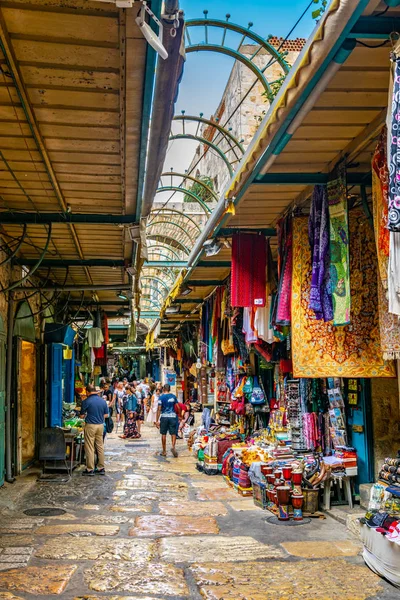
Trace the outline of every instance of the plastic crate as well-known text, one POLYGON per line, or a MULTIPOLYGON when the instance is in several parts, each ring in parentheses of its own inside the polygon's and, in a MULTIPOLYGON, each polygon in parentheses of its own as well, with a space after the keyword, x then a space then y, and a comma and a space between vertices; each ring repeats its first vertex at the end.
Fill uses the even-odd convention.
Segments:
POLYGON ((268 503, 266 492, 266 485, 261 482, 257 482, 253 481, 253 500, 255 505, 263 509, 263 510, 267 509, 268 503))

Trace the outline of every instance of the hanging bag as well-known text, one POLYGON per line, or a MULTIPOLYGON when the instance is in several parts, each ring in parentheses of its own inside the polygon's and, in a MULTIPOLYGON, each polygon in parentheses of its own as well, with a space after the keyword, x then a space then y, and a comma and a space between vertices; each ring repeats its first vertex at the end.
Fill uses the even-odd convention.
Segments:
POLYGON ((251 376, 250 376, 248 377, 247 377, 245 382, 243 386, 243 392, 246 396, 250 396, 252 394, 253 388, 253 380, 251 376))
POLYGON ((250 403, 254 406, 265 404, 265 396, 264 392, 258 382, 258 381, 257 377, 254 377, 254 384, 251 395, 250 399, 250 403))

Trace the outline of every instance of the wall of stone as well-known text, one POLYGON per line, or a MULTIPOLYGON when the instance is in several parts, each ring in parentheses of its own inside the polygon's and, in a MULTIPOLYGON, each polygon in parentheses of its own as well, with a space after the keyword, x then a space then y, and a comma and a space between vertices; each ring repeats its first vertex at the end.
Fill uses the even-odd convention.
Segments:
MULTIPOLYGON (((264 93, 264 88, 250 69, 240 62, 236 61, 234 65, 219 106, 215 112, 221 124, 231 129, 231 133, 240 141, 246 150, 254 136, 260 124, 260 120, 268 110, 269 102, 264 93), (252 88, 249 94, 244 100, 238 110, 234 112, 239 103, 246 95, 250 88, 252 88)), ((193 172, 196 176, 205 174, 213 179, 216 191, 221 193, 230 178, 229 171, 221 158, 213 151, 204 146, 199 146, 188 171, 195 167, 193 172), (201 155, 206 151, 205 155, 196 166, 201 155)), ((287 52, 285 59, 292 66, 299 55, 306 40, 299 39, 287 41, 281 50, 287 52)), ((284 73, 279 63, 275 62, 263 73, 270 83, 280 79, 284 73)), ((235 169, 241 157, 240 153, 236 156, 229 148, 228 144, 222 141, 220 137, 216 135, 213 139, 219 141, 218 145, 227 155, 232 164, 233 169, 235 169)), ((270 55, 264 49, 255 56, 253 61, 258 68, 262 69, 270 61, 270 55)), ((250 58, 258 48, 254 44, 243 45, 241 51, 246 57, 250 58)), ((282 40, 273 37, 271 42, 277 48, 282 40)), ((202 133, 208 137, 213 132, 205 126, 202 133)), ((188 181, 186 187, 190 186, 192 182, 188 181)))
POLYGON ((400 412, 398 383, 397 379, 379 378, 371 379, 372 405, 373 433, 374 441, 374 457, 375 475, 377 476, 384 458, 388 456, 395 456, 400 448, 400 412))

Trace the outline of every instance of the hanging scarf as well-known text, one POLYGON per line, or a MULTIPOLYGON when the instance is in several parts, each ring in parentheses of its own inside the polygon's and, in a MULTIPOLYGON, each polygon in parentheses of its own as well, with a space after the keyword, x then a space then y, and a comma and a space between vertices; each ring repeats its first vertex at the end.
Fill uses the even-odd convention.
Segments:
POLYGON ((278 223, 278 234, 279 254, 280 258, 279 262, 280 266, 278 292, 277 299, 275 325, 290 325, 291 319, 291 302, 292 270, 293 266, 292 257, 292 220, 291 216, 287 216, 278 223))
POLYGON ((394 63, 393 72, 393 90, 389 101, 391 102, 390 111, 390 127, 388 164, 389 172, 389 205, 388 226, 390 231, 395 232, 400 232, 400 164, 399 141, 400 103, 400 59, 393 53, 392 59, 394 63))
POLYGON ((234 234, 232 237, 232 257, 231 280, 231 303, 232 307, 242 307, 265 306, 266 300, 266 271, 267 249, 266 241, 264 235, 248 234, 234 234))
POLYGON ((315 186, 312 198, 308 227, 309 237, 312 259, 312 268, 311 285, 309 307, 314 311, 316 319, 320 320, 329 321, 333 320, 333 310, 330 280, 329 223, 329 215, 328 200, 325 186, 315 186))
POLYGON ((350 281, 349 258, 349 236, 347 206, 347 195, 345 167, 343 163, 339 168, 338 178, 328 182, 328 194, 330 225, 330 273, 332 289, 333 307, 333 315, 334 325, 341 326, 350 324, 350 310, 351 304, 350 281))
POLYGON ((387 143, 386 126, 382 130, 379 140, 376 146, 372 161, 372 193, 374 222, 375 238, 377 250, 378 266, 380 278, 383 286, 387 290, 388 283, 387 279, 388 273, 389 248, 390 236, 388 229, 388 181, 389 175, 387 166, 386 151, 387 143))

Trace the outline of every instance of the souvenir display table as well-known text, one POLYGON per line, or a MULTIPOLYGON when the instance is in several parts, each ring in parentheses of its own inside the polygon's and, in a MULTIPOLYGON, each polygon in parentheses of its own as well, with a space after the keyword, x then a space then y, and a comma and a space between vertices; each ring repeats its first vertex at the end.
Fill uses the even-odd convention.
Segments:
POLYGON ((361 523, 360 537, 364 545, 363 557, 368 566, 379 575, 385 578, 400 589, 400 461, 400 450, 396 458, 389 457, 385 459, 379 474, 379 480, 371 489, 370 500, 368 510, 364 518, 360 519, 361 523))

